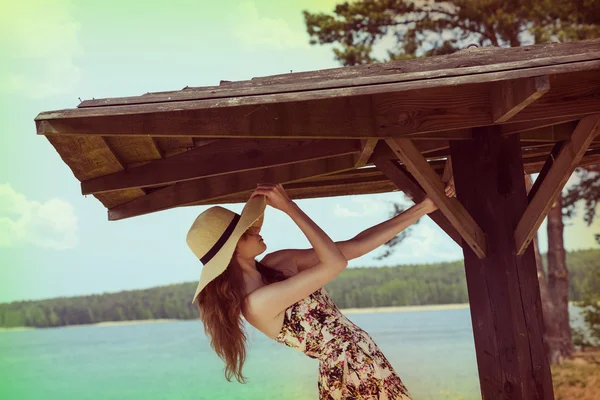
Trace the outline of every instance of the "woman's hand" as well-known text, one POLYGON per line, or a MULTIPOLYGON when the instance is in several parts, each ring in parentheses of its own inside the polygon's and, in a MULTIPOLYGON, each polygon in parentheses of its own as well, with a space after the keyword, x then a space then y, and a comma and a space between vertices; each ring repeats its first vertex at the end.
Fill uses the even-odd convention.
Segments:
POLYGON ((281 211, 287 213, 293 204, 292 200, 289 198, 281 184, 258 184, 256 190, 252 194, 250 198, 252 198, 258 195, 262 195, 266 197, 268 205, 281 211))
MULTIPOLYGON (((432 199, 427 195, 424 200, 421 202, 427 214, 435 211, 439 208, 432 199)), ((445 189, 445 193, 447 197, 455 197, 456 194, 453 177, 448 183, 445 189)))

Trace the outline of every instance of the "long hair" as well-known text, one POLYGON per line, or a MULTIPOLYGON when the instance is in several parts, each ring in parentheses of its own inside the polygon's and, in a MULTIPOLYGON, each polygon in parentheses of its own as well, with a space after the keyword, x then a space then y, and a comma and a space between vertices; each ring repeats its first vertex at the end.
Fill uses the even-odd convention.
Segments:
MULTIPOLYGON (((200 319, 203 323, 205 332, 210 339, 211 346, 219 357, 225 362, 225 378, 230 382, 233 377, 241 383, 245 383, 246 379, 242 374, 242 368, 246 358, 246 336, 244 323, 241 310, 246 296, 242 270, 233 257, 225 271, 207 285, 199 294, 197 304, 200 319)), ((265 285, 287 279, 285 275, 279 271, 262 265, 257 260, 256 265, 265 285)))

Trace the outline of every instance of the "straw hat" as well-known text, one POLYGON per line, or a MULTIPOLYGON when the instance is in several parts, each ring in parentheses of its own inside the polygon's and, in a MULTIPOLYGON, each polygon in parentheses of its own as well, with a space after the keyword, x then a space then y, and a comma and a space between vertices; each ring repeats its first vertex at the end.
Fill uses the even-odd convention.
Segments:
POLYGON ((205 286, 225 271, 232 257, 238 241, 244 232, 252 226, 261 227, 267 200, 264 196, 255 196, 246 203, 240 215, 222 207, 218 206, 211 207, 200 214, 195 220, 188 232, 186 240, 188 246, 203 265, 198 286, 193 298, 192 303, 196 301, 198 295, 205 286))

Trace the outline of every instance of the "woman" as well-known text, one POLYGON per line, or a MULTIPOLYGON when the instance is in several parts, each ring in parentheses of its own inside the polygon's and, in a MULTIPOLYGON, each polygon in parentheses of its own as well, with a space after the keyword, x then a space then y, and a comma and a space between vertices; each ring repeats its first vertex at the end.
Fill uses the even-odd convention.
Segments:
MULTIPOLYGON (((291 200, 279 184, 260 184, 251 196, 240 215, 218 206, 212 207, 198 216, 188 233, 187 244, 204 265, 193 301, 197 301, 200 317, 214 350, 225 362, 225 376, 229 381, 233 377, 244 383, 242 368, 246 354, 243 316, 250 324, 270 338, 320 360, 318 388, 321 399, 411 399, 410 395, 390 364, 369 335, 346 318, 335 305, 323 287, 345 269, 349 260, 359 257, 381 246, 423 216, 438 209, 429 197, 397 216, 362 232, 352 239, 336 243, 291 200), (281 250, 267 255, 259 262, 254 259, 267 248, 259 233, 266 204, 290 216, 308 239, 313 248, 304 250, 281 250)), ((450 186, 446 191, 449 196, 454 193, 450 186)))

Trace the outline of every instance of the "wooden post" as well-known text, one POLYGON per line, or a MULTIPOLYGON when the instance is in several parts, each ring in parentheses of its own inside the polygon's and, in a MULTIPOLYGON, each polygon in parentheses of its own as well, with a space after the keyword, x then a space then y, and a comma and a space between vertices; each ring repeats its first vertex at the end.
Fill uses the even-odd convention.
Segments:
POLYGON ((543 346, 543 328, 541 303, 534 252, 531 243, 521 257, 516 254, 514 231, 527 206, 527 197, 518 135, 502 136, 500 127, 474 128, 472 140, 451 141, 451 152, 457 197, 487 236, 488 252, 486 258, 479 259, 469 246, 463 246, 470 306, 482 396, 485 399, 497 399, 554 400, 550 368, 543 346))

